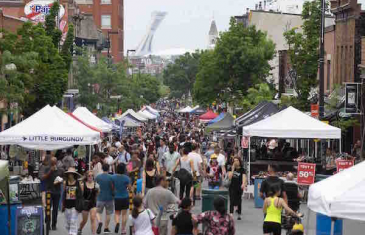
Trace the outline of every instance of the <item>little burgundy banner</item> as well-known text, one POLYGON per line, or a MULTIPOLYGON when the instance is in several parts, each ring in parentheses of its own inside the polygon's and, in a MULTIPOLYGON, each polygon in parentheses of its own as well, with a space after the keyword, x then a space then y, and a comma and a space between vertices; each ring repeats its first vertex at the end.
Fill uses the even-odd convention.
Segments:
POLYGON ((51 135, 34 135, 12 136, 8 136, 4 135, 6 136, 0 136, 0 142, 5 142, 8 144, 50 144, 61 145, 59 144, 86 145, 91 143, 89 142, 97 142, 97 138, 96 137, 84 136, 73 136, 51 135))

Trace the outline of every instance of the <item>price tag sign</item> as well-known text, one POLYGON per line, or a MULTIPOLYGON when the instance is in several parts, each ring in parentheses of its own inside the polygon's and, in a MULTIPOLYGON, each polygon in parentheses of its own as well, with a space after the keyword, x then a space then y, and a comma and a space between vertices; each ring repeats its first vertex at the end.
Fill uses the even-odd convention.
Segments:
POLYGON ((354 160, 336 160, 337 172, 338 173, 344 170, 353 166, 354 164, 354 160))
POLYGON ((310 185, 314 183, 315 177, 316 164, 309 163, 305 163, 299 162, 298 165, 297 180, 298 184, 303 185, 310 185))

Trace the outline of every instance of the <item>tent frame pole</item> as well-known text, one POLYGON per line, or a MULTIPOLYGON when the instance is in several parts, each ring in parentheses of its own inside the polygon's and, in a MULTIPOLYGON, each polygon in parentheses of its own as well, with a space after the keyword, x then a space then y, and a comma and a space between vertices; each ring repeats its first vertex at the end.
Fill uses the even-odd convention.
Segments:
POLYGON ((329 234, 334 235, 335 219, 333 217, 331 220, 331 233, 329 234))
POLYGON ((251 163, 250 165, 251 161, 250 151, 251 149, 251 137, 248 137, 248 167, 247 165, 248 179, 249 185, 251 185, 251 163))
POLYGON ((339 141, 339 153, 342 153, 342 138, 340 138, 339 141))
POLYGON ((91 169, 91 156, 92 146, 90 143, 89 152, 89 165, 88 163, 89 167, 89 172, 91 169))

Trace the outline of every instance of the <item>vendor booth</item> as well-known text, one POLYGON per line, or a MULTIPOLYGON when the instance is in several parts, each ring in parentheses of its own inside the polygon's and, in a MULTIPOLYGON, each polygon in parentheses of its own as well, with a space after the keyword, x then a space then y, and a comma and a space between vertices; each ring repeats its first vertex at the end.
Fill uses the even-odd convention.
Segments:
POLYGON ((12 152, 16 150, 14 158, 10 158, 9 162, 14 165, 13 170, 14 175, 10 179, 10 187, 11 195, 17 195, 10 197, 19 200, 24 204, 27 201, 33 204, 37 202, 40 197, 38 173, 40 161, 40 152, 35 150, 55 150, 67 148, 77 145, 78 146, 92 145, 100 143, 100 132, 95 131, 84 125, 67 114, 58 108, 47 105, 43 108, 31 116, 14 126, 0 133, 0 145, 11 145, 12 152), (17 171, 14 170, 17 165, 17 171), (17 147, 22 146, 23 148, 17 147))
POLYGON ((266 101, 262 101, 264 102, 261 102, 255 107, 241 116, 236 119, 235 122, 236 127, 240 129, 239 132, 241 132, 243 126, 251 125, 252 124, 262 120, 271 116, 279 111, 279 109, 276 104, 266 101))
POLYGON ((133 110, 131 109, 129 109, 125 112, 119 117, 116 119, 121 120, 123 118, 127 116, 128 117, 133 119, 138 122, 147 122, 148 120, 148 119, 137 113, 133 110))
MULTIPOLYGON (((273 115, 263 120, 242 128, 242 134, 244 138, 248 139, 247 148, 248 146, 248 156, 247 171, 250 180, 251 170, 251 138, 255 137, 278 138, 285 139, 341 139, 341 129, 331 126, 311 117, 292 107, 289 107, 284 110, 273 115)), ((293 161, 285 163, 286 164, 290 164, 294 166, 298 163, 293 161)), ((265 165, 275 163, 275 161, 266 161, 265 165)), ((284 165, 284 161, 279 163, 284 165)))
POLYGON ((218 116, 219 115, 215 113, 211 110, 208 110, 208 111, 200 116, 199 117, 200 122, 206 123, 210 121, 211 120, 212 120, 218 116))
POLYGON ((331 234, 335 234, 335 224, 336 222, 334 218, 356 220, 361 221, 365 221, 365 199, 364 195, 365 189, 365 162, 362 162, 325 179, 310 186, 308 198, 308 205, 309 209, 315 212, 332 218, 331 234))
POLYGON ((74 117, 75 116, 84 122, 90 125, 99 129, 104 133, 107 133, 112 131, 112 125, 108 123, 107 123, 92 113, 85 107, 78 107, 73 113, 74 117))
POLYGON ((222 112, 220 115, 215 118, 207 122, 207 125, 210 125, 219 121, 223 119, 225 115, 226 114, 222 112))
POLYGON ((220 120, 212 124, 207 126, 205 130, 207 132, 217 131, 224 130, 229 130, 233 129, 234 125, 234 120, 233 116, 229 113, 225 113, 223 118, 220 120))
POLYGON ((154 120, 158 117, 157 116, 151 113, 147 110, 145 109, 146 110, 141 110, 137 113, 149 120, 154 120))
POLYGON ((193 107, 192 109, 190 106, 186 106, 188 107, 183 108, 178 111, 180 113, 191 113, 189 112, 193 111, 193 107))

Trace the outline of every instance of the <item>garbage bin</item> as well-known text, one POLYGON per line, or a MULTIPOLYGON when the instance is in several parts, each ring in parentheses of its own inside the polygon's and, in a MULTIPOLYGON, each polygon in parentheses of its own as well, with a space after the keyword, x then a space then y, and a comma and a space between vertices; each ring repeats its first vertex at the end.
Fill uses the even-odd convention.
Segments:
POLYGON ((225 200, 226 203, 225 204, 227 210, 228 206, 229 194, 228 190, 219 190, 203 189, 202 192, 202 212, 213 210, 214 210, 214 207, 213 203, 216 196, 222 196, 225 200))
MULTIPOLYGON (((9 233, 8 226, 8 208, 7 204, 0 204, 0 219, 1 217, 0 223, 1 233, 6 235, 9 233)), ((11 222, 11 235, 14 235, 16 226, 15 227, 16 216, 16 212, 18 207, 22 205, 19 203, 11 203, 10 207, 11 217, 10 216, 11 222)))
MULTIPOLYGON (((332 222, 331 218, 325 215, 318 213, 317 212, 316 219, 316 235, 331 235, 331 222, 332 222)), ((342 235, 343 233, 343 220, 339 219, 338 218, 335 222, 334 231, 334 235, 342 235)))
POLYGON ((255 178, 254 183, 254 198, 255 208, 262 208, 264 203, 263 199, 260 196, 260 190, 262 183, 265 180, 262 178, 255 178))

